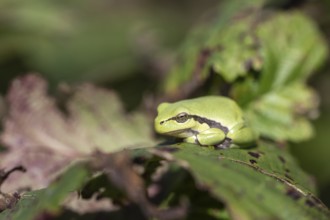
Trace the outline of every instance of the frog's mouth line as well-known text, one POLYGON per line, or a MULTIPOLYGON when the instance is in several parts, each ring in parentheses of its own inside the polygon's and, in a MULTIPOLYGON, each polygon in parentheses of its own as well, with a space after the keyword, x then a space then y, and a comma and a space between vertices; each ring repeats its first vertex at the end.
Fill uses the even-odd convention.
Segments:
POLYGON ((199 132, 194 130, 190 128, 186 128, 188 129, 183 129, 172 131, 162 133, 165 135, 173 135, 185 133, 192 133, 190 134, 195 135, 199 134, 199 132))

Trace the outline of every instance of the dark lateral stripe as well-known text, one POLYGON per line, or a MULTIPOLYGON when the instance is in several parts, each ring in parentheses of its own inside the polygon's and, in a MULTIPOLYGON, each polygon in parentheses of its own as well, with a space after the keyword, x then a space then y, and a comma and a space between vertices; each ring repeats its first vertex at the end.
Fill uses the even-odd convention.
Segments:
POLYGON ((227 134, 229 130, 228 128, 224 126, 220 123, 206 118, 195 115, 191 115, 192 118, 197 121, 201 124, 206 123, 211 128, 218 128, 222 130, 225 134, 227 134))
MULTIPOLYGON (((228 133, 229 129, 225 126, 224 126, 220 123, 203 117, 195 115, 188 115, 189 118, 193 118, 193 119, 201 124, 206 123, 211 128, 219 128, 221 130, 226 134, 228 133)), ((176 117, 173 117, 168 119, 165 121, 176 120, 176 117)))

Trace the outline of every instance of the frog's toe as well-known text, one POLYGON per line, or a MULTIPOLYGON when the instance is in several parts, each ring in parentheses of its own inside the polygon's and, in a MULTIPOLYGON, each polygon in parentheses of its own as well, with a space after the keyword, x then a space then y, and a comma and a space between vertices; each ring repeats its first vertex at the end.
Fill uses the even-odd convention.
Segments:
POLYGON ((232 143, 232 139, 226 137, 220 144, 215 145, 216 148, 221 149, 226 149, 230 148, 230 146, 232 143))

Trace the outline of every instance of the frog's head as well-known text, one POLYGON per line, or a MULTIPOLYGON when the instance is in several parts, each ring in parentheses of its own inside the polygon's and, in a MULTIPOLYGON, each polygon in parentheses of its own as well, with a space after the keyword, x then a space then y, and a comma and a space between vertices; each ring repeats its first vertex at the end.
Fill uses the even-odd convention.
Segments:
POLYGON ((155 129, 158 133, 177 137, 183 138, 187 137, 186 134, 189 129, 194 127, 196 124, 196 122, 189 113, 188 109, 181 105, 177 105, 176 103, 171 104, 169 103, 163 103, 158 106, 157 112, 158 110, 158 114, 155 120, 155 124, 154 122, 155 129))

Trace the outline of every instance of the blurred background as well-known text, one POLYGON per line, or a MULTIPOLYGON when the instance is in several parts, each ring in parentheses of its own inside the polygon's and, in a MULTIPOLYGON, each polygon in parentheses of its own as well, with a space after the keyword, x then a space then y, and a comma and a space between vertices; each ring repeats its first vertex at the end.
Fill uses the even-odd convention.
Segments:
MULTIPOLYGON (((122 99, 127 110, 132 110, 139 107, 145 95, 154 92, 164 76, 172 65, 175 54, 189 32, 196 24, 207 21, 217 12, 219 0, 206 0, 202 1, 194 0, 95 0, 91 1, 85 0, 32 0, 28 1, 12 0, 0 0, 0 117, 2 112, 1 102, 7 91, 13 78, 28 72, 37 72, 47 79, 53 90, 60 83, 65 82, 72 84, 83 82, 90 82, 116 90, 122 99)), ((320 116, 315 122, 316 134, 313 140, 291 147, 291 150, 303 168, 314 177, 319 187, 321 199, 330 207, 330 149, 329 142, 330 120, 330 58, 314 76, 308 81, 318 92, 321 98, 320 116)), ((282 0, 273 2, 286 10, 293 8, 304 11, 316 22, 330 44, 330 0, 315 1, 311 0, 282 0)))

